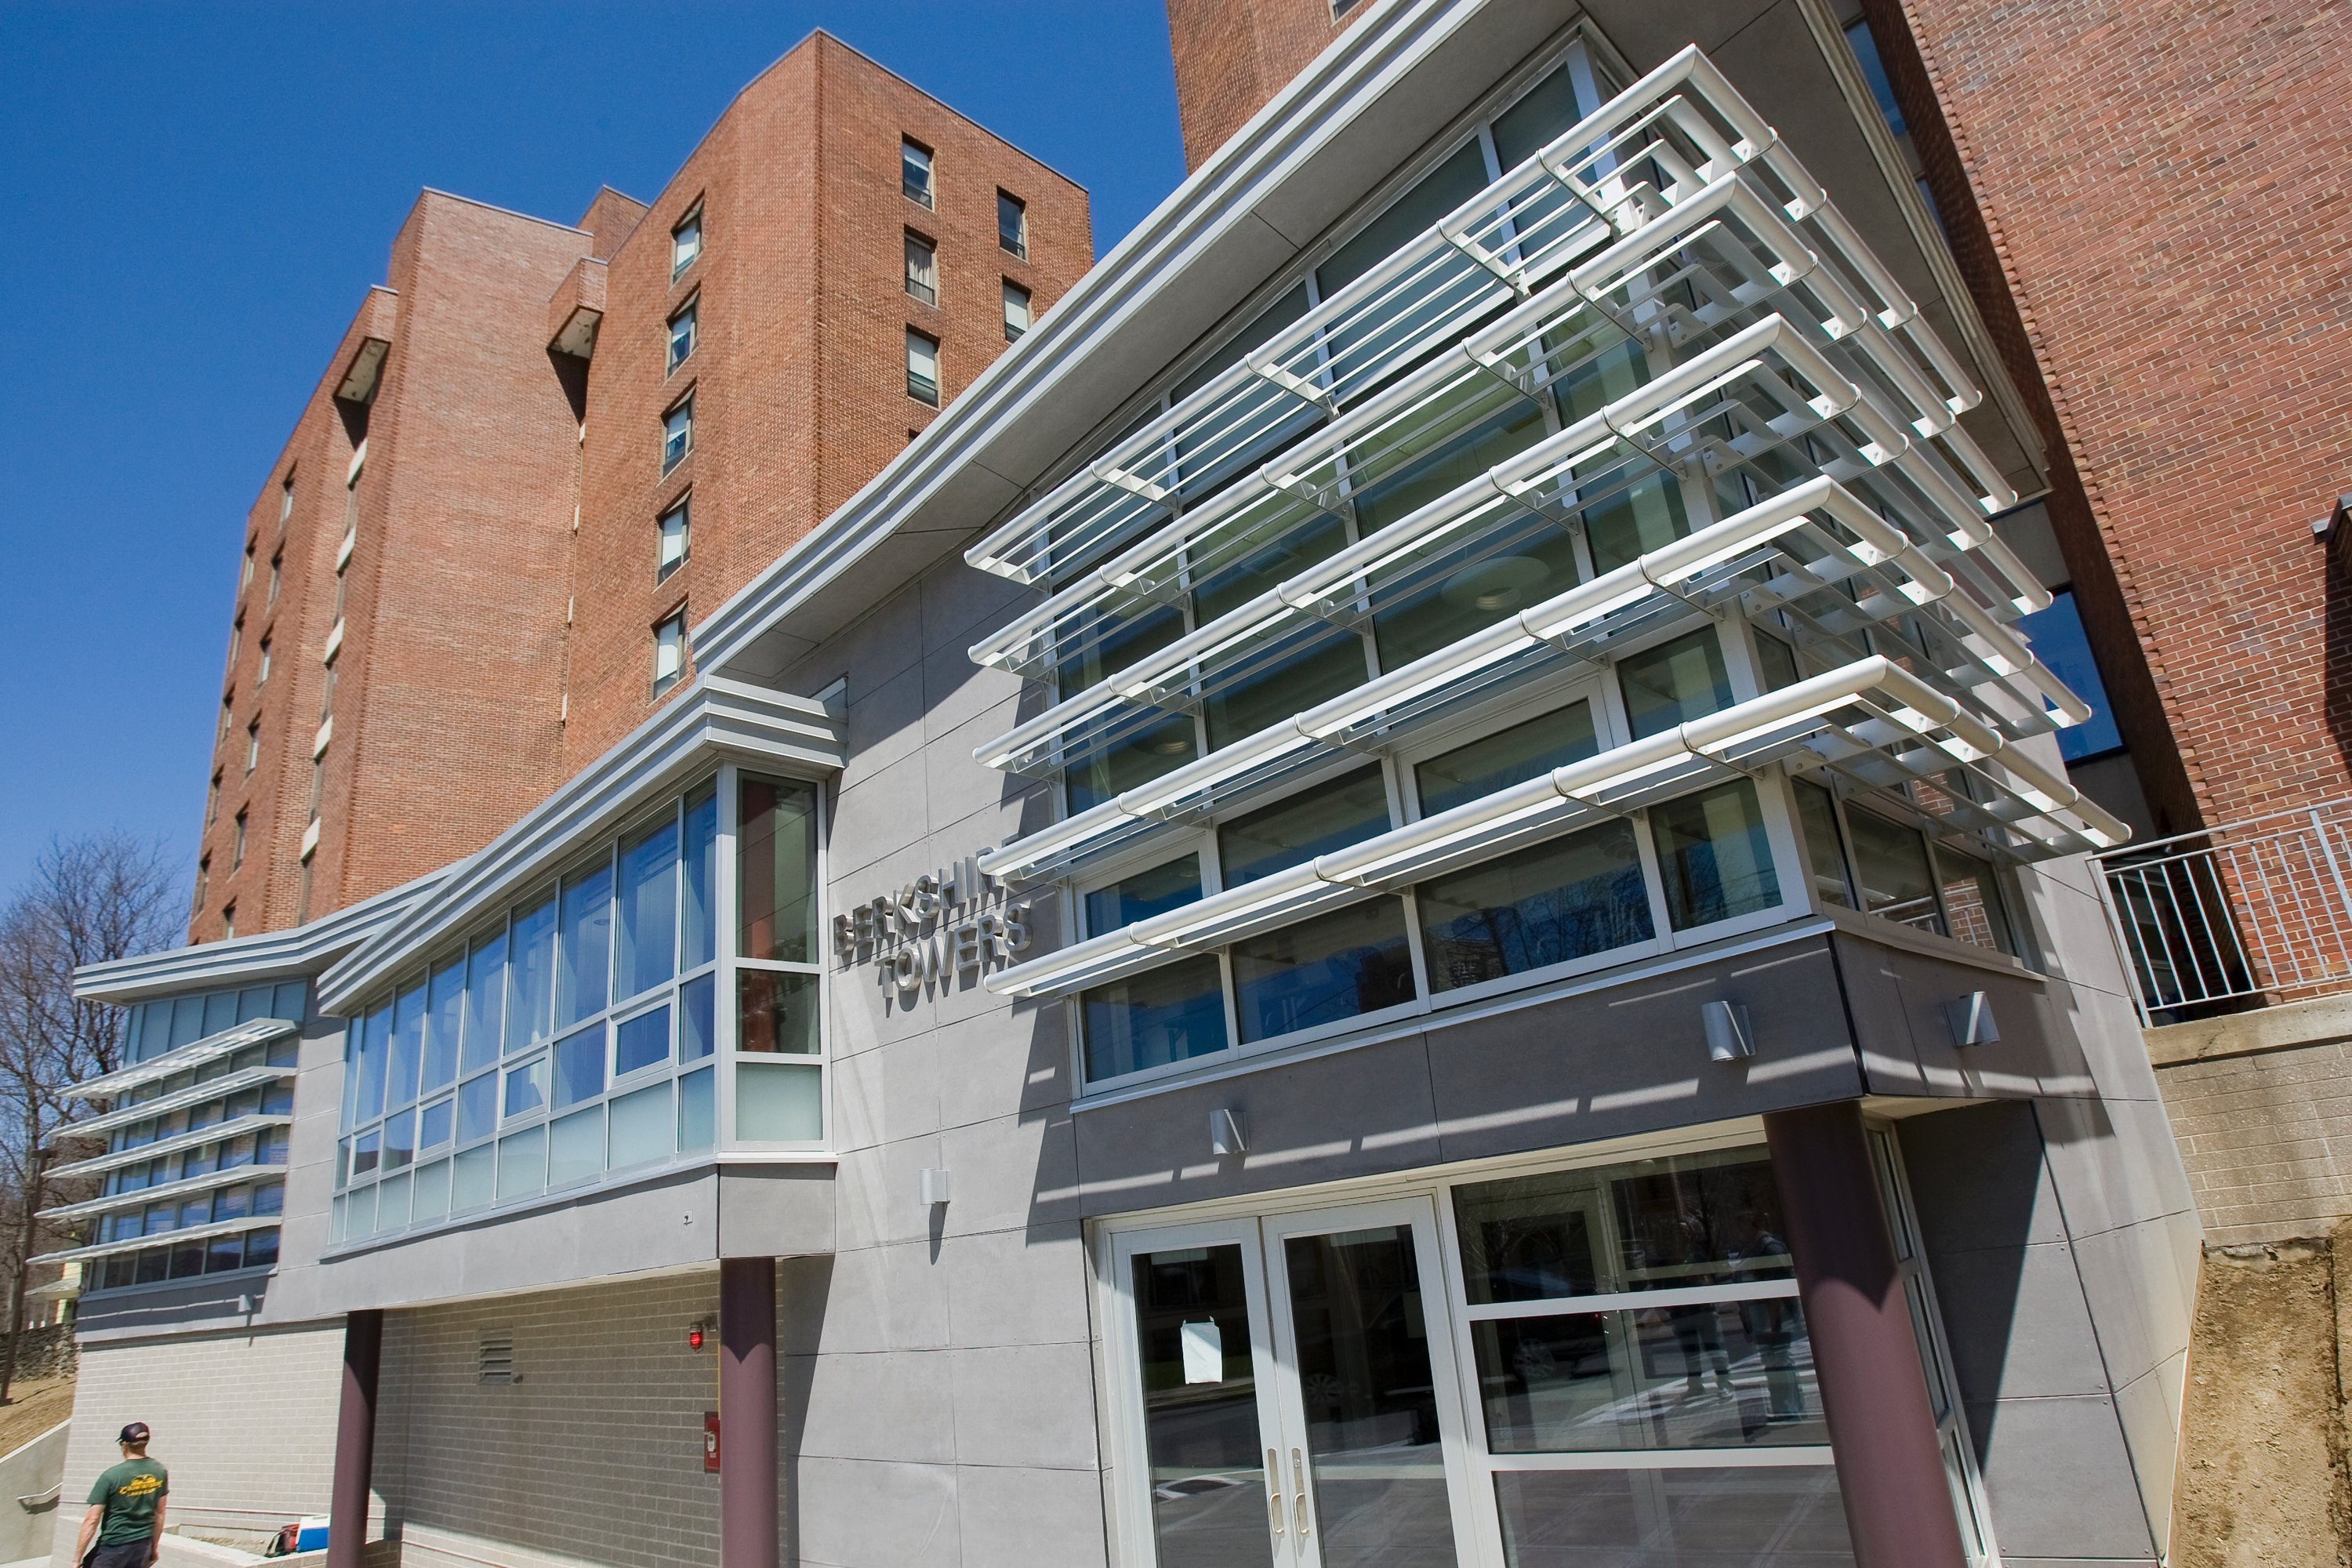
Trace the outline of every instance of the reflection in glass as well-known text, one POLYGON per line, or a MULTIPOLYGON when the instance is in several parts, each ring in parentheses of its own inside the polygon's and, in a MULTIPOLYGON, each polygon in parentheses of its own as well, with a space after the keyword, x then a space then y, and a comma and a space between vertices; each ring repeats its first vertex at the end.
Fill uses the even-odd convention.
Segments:
POLYGON ((1826 1444, 1809 1340, 1796 1300, 1784 1298, 1483 1321, 1472 1327, 1490 1448, 1496 1452, 1826 1444))
POLYGON ((739 1019, 736 1048, 740 1052, 814 1054, 818 1050, 818 977, 811 973, 744 969, 739 972, 739 1019))
POLYGON ((1852 908, 1852 898, 1845 878, 1843 842, 1831 794, 1820 785, 1800 780, 1792 784, 1813 889, 1821 901, 1842 908, 1852 908))
POLYGON ((814 786, 801 782, 768 780, 746 775, 740 781, 738 897, 741 906, 740 957, 808 963, 815 958, 816 809, 814 786))
POLYGON ((499 1058, 503 1005, 503 974, 507 944, 504 930, 474 944, 468 955, 466 1007, 461 1071, 472 1072, 495 1061, 499 1058))
POLYGON ((1210 693, 1203 705, 1211 749, 1225 747, 1362 684, 1368 677, 1365 646, 1360 637, 1351 630, 1318 629, 1282 656, 1254 666, 1247 675, 1210 693))
POLYGON ((485 1073, 465 1083, 458 1091, 458 1140, 462 1142, 470 1142, 491 1132, 496 1125, 498 1077, 497 1073, 485 1073))
POLYGON ((1741 780, 1653 808, 1650 816, 1671 921, 1675 930, 1684 930, 1770 908, 1780 901, 1778 880, 1754 784, 1741 780))
POLYGON ((425 1093, 441 1088, 453 1080, 457 1073, 466 973, 462 962, 452 961, 432 973, 428 984, 428 1001, 421 1090, 425 1093))
POLYGON ((684 835, 680 968, 688 969, 711 961, 715 952, 714 898, 717 844, 717 805, 715 787, 708 785, 688 799, 684 811, 684 835))
POLYGON ((1933 847, 1947 920, 1947 935, 2003 953, 2016 954, 2019 950, 2000 894, 1998 875, 1991 865, 1938 843, 1933 847))
POLYGON ((394 1000, 385 1100, 388 1108, 412 1103, 417 1096, 419 1073, 422 1060, 425 999, 425 988, 420 985, 400 994, 394 1000))
POLYGON ((1284 1252, 1297 1360, 1322 1562, 1329 1568, 1454 1568, 1455 1557, 1425 1311, 1411 1226, 1397 1226, 1286 1239, 1284 1252))
POLYGON ((1266 1559, 1268 1516, 1243 1261, 1239 1246, 1219 1245, 1138 1255, 1132 1262, 1152 1518, 1159 1568, 1223 1568, 1266 1559))
POLYGON ((1657 1289, 1675 1289, 1793 1278, 1780 1224, 1777 1188, 1768 1157, 1752 1148, 1654 1159, 1459 1185, 1453 1192, 1468 1301, 1475 1305, 1657 1289))
POLYGON ((1631 731, 1638 740, 1727 707, 1734 700, 1717 632, 1710 626, 1625 658, 1617 667, 1631 731))
POLYGON ((613 874, 609 860, 567 879, 562 889, 562 935, 559 1009, 561 1025, 569 1026, 599 1011, 607 1005, 610 980, 613 874))
POLYGON ((1534 970, 1653 938, 1649 898, 1632 826, 1620 820, 1540 845, 1431 881, 1418 889, 1418 905, 1433 987, 1442 991, 1534 970))
POLYGON ((562 1110, 603 1093, 606 1061, 606 1028, 601 1022, 558 1041, 552 1050, 554 1106, 562 1110))
POLYGON ((1849 809, 1847 818, 1853 849, 1853 868, 1865 912, 1940 934, 1943 927, 1925 839, 1916 830, 1864 810, 1849 809))
POLYGON ((1098 935, 1200 900, 1202 890, 1199 855, 1195 853, 1129 876, 1117 882, 1085 894, 1087 935, 1098 935))
MULTIPOLYGON (((1690 529, 1679 484, 1672 474, 1652 474, 1583 509, 1586 535, 1596 573, 1611 572, 1685 536, 1690 529)), ((1595 362, 1593 379, 1576 389, 1580 402, 1589 399, 1598 407, 1641 384, 1641 346, 1628 342, 1618 355, 1595 362)), ((1563 387, 1563 402, 1570 396, 1563 387)))
POLYGON ((1198 955, 1083 993, 1080 1001, 1087 1079, 1097 1081, 1225 1049, 1228 1044, 1219 963, 1213 955, 1198 955))
POLYGON ((1242 1039, 1255 1041, 1336 1022, 1411 1001, 1417 995, 1400 899, 1382 897, 1315 917, 1298 924, 1237 942, 1231 951, 1242 1039))
POLYGON ((678 832, 675 820, 665 820, 658 827, 620 848, 615 996, 623 998, 633 996, 670 978, 675 970, 678 832))
POLYGON ((547 1037, 551 1028, 556 906, 551 898, 535 909, 515 915, 511 925, 505 1046, 509 1054, 547 1037))
POLYGON ((1497 1474, 1495 1480, 1506 1563, 1512 1568, 1842 1568, 1853 1563, 1835 1468, 1826 1465, 1536 1471, 1497 1474))
POLYGON ((669 1015, 667 1006, 654 1009, 620 1023, 615 1029, 614 1072, 616 1079, 668 1059, 670 1042, 669 1015))
POLYGON ((1230 889, 1265 877, 1384 832, 1390 826, 1387 795, 1381 769, 1375 764, 1318 785, 1221 825, 1218 842, 1223 886, 1230 889))
POLYGON ((679 991, 681 1016, 679 1055, 681 1062, 689 1062, 708 1056, 715 1050, 715 974, 706 974, 683 984, 679 991))
POLYGON ((1431 816, 1598 753, 1599 747, 1589 701, 1579 700, 1538 717, 1485 736, 1419 763, 1414 771, 1422 816, 1431 816))
POLYGON ((1181 714, 1128 732, 1105 750, 1093 752, 1071 767, 1066 779, 1069 811, 1075 816, 1190 762, 1197 752, 1194 721, 1189 715, 1181 714))

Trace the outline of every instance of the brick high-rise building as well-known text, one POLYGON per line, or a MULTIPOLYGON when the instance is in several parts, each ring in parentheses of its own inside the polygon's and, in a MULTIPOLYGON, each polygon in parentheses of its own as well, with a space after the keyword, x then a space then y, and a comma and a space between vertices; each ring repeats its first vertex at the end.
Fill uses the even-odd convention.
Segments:
POLYGON ((196 941, 279 929, 329 914, 471 853, 644 718, 693 668, 686 631, 874 474, 1091 264, 1089 217, 1082 189, 826 34, 814 34, 744 89, 650 206, 607 189, 572 226, 426 191, 394 240, 385 286, 371 291, 278 461, 248 522, 190 930, 196 941))

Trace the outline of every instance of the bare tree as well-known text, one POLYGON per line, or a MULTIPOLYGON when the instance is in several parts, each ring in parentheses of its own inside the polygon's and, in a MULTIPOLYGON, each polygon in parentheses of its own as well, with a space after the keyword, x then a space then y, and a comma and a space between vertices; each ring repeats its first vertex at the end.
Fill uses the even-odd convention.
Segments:
POLYGON ((76 999, 72 976, 82 966, 154 951, 177 940, 181 911, 176 873, 158 845, 118 830, 53 842, 37 858, 27 879, 0 908, 0 1264, 7 1269, 8 1325, 0 1350, 0 1404, 7 1400, 40 1212, 52 1201, 53 1141, 86 1107, 64 1095, 69 1086, 121 1067, 126 1013, 117 1006, 76 999))

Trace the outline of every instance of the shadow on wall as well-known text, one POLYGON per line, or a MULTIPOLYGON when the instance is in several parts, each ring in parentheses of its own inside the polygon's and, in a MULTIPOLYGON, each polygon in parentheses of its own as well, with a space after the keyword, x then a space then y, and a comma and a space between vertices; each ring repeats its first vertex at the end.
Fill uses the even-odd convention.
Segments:
POLYGON ((796 1564, 804 1561, 802 1538, 803 1498, 799 1465, 804 1444, 808 1407, 816 1369, 817 1337, 814 1326, 824 1323, 835 1256, 824 1254, 778 1259, 778 1307, 782 1317, 777 1340, 782 1434, 779 1451, 782 1562, 796 1564), (790 1331, 805 1325, 806 1343, 794 1342, 790 1331))
POLYGON ((2325 584, 2324 710, 2327 729, 2348 772, 2352 772, 2352 521, 2339 498, 2326 538, 2325 584))

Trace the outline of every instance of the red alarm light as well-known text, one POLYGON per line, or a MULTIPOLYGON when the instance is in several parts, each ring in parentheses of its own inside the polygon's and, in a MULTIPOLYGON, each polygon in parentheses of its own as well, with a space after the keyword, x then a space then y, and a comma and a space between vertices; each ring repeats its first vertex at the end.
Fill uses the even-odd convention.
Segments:
POLYGON ((698 1351, 704 1347, 705 1332, 703 1326, 698 1322, 689 1328, 688 1342, 690 1349, 698 1351))

